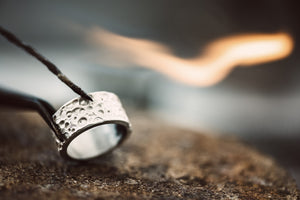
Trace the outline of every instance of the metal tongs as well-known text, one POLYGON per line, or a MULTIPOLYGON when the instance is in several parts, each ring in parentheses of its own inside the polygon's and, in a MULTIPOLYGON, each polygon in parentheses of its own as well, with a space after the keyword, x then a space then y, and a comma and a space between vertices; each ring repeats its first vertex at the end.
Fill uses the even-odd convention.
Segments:
MULTIPOLYGON (((37 111, 43 118, 51 129, 57 134, 57 130, 55 123, 53 123, 52 116, 55 112, 55 109, 46 101, 40 98, 26 94, 14 91, 4 88, 0 88, 0 105, 12 107, 17 108, 28 109, 37 111)), ((37 59, 41 62, 54 74, 63 82, 68 86, 76 93, 80 95, 83 98, 87 100, 92 101, 91 97, 69 79, 51 62, 39 53, 33 48, 30 45, 26 44, 19 39, 12 33, 4 28, 0 26, 0 34, 9 41, 25 51, 37 59)), ((59 137, 58 133, 57 136, 59 137)))

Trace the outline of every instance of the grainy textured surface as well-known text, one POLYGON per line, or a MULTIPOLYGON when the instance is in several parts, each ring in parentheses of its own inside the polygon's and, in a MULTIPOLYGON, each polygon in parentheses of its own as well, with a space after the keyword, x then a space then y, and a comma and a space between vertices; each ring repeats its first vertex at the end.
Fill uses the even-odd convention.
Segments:
POLYGON ((53 120, 58 126, 60 130, 67 139, 75 132, 85 127, 85 125, 92 125, 102 123, 106 121, 120 121, 124 123, 124 124, 128 124, 129 122, 128 118, 118 98, 115 94, 107 92, 102 91, 100 92, 95 92, 89 94, 94 101, 89 102, 86 100, 79 97, 67 103, 59 109, 57 111, 53 116, 53 120))
POLYGON ((134 132, 122 147, 107 156, 89 163, 81 164, 67 163, 59 157, 49 129, 38 115, 30 113, 19 113, 2 111, 0 115, 0 199, 109 199, 299 199, 299 192, 292 178, 270 158, 259 153, 235 140, 221 139, 168 126, 142 115, 137 116, 132 119, 134 132))

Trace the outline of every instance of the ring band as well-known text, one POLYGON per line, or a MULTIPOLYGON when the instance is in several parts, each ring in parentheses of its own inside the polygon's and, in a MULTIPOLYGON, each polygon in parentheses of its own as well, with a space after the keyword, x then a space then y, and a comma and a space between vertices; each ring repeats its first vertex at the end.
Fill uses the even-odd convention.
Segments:
POLYGON ((88 101, 80 97, 73 99, 65 104, 55 112, 52 117, 54 122, 58 129, 59 133, 58 137, 55 135, 59 153, 64 158, 71 160, 86 160, 94 158, 110 152, 124 141, 131 132, 131 126, 125 111, 123 108, 119 99, 115 94, 109 92, 101 91, 88 94, 94 101, 88 101))

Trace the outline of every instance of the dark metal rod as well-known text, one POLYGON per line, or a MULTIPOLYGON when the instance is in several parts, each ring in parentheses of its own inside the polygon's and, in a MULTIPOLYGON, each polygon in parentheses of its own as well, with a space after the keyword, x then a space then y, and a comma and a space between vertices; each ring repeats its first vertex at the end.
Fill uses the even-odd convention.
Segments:
POLYGON ((41 62, 54 74, 63 82, 69 87, 76 93, 80 95, 83 98, 92 101, 91 97, 86 94, 81 88, 76 85, 69 79, 51 62, 35 50, 35 49, 28 45, 24 43, 19 39, 12 33, 0 26, 0 34, 6 38, 9 41, 24 50, 31 55, 37 59, 41 62))
POLYGON ((48 125, 55 133, 58 137, 59 138, 60 138, 60 134, 56 134, 59 132, 58 129, 52 119, 52 116, 55 112, 55 110, 49 103, 42 99, 29 95, 14 91, 6 89, 0 87, 0 105, 14 108, 18 108, 38 111, 40 115, 41 115, 48 125))

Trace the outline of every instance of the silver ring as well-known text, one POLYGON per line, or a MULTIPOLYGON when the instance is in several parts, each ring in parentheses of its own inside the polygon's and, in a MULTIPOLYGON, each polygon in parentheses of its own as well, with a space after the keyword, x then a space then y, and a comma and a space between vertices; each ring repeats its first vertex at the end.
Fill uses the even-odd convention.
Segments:
POLYGON ((123 108, 119 99, 115 94, 108 92, 102 91, 89 94, 93 101, 88 101, 80 97, 73 99, 65 104, 60 108, 56 112, 52 117, 58 131, 54 137, 55 137, 59 152, 62 157, 71 160, 88 160, 105 154, 111 151, 122 143, 128 136, 131 132, 131 126, 125 111, 123 108))

